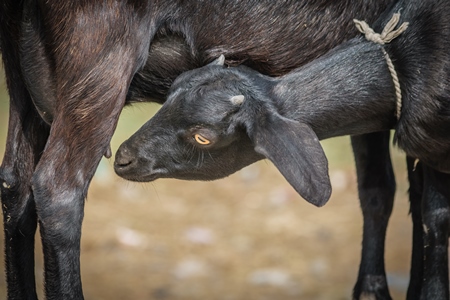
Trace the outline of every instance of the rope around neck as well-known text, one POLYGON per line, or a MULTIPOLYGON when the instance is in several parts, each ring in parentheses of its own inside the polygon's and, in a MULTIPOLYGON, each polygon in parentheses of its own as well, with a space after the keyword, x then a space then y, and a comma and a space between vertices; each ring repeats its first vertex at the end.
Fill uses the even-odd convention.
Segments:
MULTIPOLYGON (((408 22, 405 22, 400 25, 398 29, 394 30, 398 23, 400 18, 400 13, 394 13, 390 21, 386 25, 381 34, 375 32, 366 22, 354 19, 355 25, 360 32, 364 34, 367 40, 383 45, 390 42, 397 37, 406 30, 409 24, 408 22)), ((400 85, 397 73, 394 67, 393 63, 385 49, 381 48, 383 52, 385 58, 394 83, 396 98, 396 113, 397 121, 400 117, 402 105, 402 98, 400 85)))

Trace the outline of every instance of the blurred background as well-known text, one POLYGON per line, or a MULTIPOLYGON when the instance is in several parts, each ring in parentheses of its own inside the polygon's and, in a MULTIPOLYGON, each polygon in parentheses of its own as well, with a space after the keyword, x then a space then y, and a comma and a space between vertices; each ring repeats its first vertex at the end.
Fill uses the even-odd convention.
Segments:
MULTIPOLYGON (((86 299, 189 299, 252 300, 281 299, 349 299, 357 276, 362 232, 362 217, 357 196, 355 170, 349 137, 341 137, 322 142, 329 160, 333 194, 328 204, 318 209, 301 199, 269 161, 261 161, 225 179, 212 182, 192 182, 164 179, 145 184, 126 182, 113 173, 113 159, 103 159, 91 184, 85 208, 81 253, 82 279, 86 299)), ((411 245, 411 225, 407 195, 407 179, 404 157, 397 149, 392 149, 397 181, 397 192, 386 243, 386 266, 391 293, 394 299, 404 299, 407 288, 411 245)), ((155 104, 140 104, 125 108, 112 142, 113 157, 119 145, 140 127, 160 107, 155 104)), ((8 116, 8 100, 2 72, 0 78, 0 156, 4 153, 8 116)), ((39 294, 42 299, 43 266, 39 235, 37 236, 36 273, 39 294)), ((5 275, 0 271, 0 299, 6 299, 5 275)), ((0 240, 3 249, 3 235, 0 240)))

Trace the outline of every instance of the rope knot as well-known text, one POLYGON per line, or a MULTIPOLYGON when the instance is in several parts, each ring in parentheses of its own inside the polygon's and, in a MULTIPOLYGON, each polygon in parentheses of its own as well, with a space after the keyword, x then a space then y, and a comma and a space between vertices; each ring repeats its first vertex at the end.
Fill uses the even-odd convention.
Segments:
MULTIPOLYGON (((390 20, 386 25, 380 34, 375 32, 365 21, 356 20, 356 19, 353 20, 357 29, 364 34, 367 40, 378 44, 383 45, 390 42, 397 37, 406 30, 409 24, 408 22, 404 22, 396 29, 395 29, 400 19, 400 13, 395 13, 390 20)), ((392 77, 395 89, 396 95, 396 105, 397 103, 396 113, 397 121, 400 117, 402 104, 402 98, 400 85, 397 73, 394 67, 393 63, 388 54, 384 48, 382 48, 383 53, 385 57, 388 67, 392 77)))
POLYGON ((408 22, 405 22, 400 25, 398 29, 394 30, 398 23, 400 19, 400 13, 394 13, 390 21, 386 25, 381 33, 375 33, 373 29, 364 21, 357 20, 355 19, 353 20, 357 28, 361 33, 365 34, 366 39, 373 42, 383 45, 390 42, 397 37, 406 30, 409 24, 408 22))

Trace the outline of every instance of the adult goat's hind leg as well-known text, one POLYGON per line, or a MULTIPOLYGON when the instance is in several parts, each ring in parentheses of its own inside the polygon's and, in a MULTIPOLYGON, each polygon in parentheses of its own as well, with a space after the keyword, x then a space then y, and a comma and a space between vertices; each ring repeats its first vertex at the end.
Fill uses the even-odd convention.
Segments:
POLYGON ((388 223, 392 209, 396 185, 391 163, 389 147, 390 136, 390 132, 380 132, 352 137, 352 145, 355 157, 356 166, 358 181, 358 188, 362 212, 364 220, 362 250, 362 254, 357 283, 354 288, 353 299, 371 299, 384 300, 391 299, 386 280, 384 261, 384 255, 385 237, 388 223))
POLYGON ((84 203, 88 187, 98 164, 109 143, 118 113, 109 117, 109 122, 95 129, 84 128, 81 135, 75 127, 68 125, 65 117, 60 117, 53 125, 46 149, 43 154, 34 174, 32 181, 44 254, 45 270, 45 291, 48 299, 83 299, 81 284, 79 259, 80 251, 81 228, 84 212, 84 203), (67 123, 63 127, 62 123, 67 123))
POLYGON ((47 144, 33 176, 32 180, 38 218, 44 254, 45 268, 45 291, 48 299, 83 299, 80 274, 80 249, 81 229, 84 212, 84 203, 88 187, 100 160, 107 150, 121 110, 125 99, 126 88, 122 88, 113 99, 108 97, 104 107, 93 107, 89 105, 89 101, 101 101, 97 99, 83 99, 83 102, 59 112, 55 117, 47 144))
MULTIPOLYGON (((107 78, 100 76, 92 84, 85 87, 89 91, 99 88, 104 90, 99 97, 91 97, 81 98, 69 106, 64 106, 55 116, 45 150, 36 168, 32 181, 44 253, 45 269, 45 290, 48 299, 83 299, 81 284, 79 259, 80 251, 81 226, 84 213, 84 203, 88 187, 100 160, 107 150, 121 110, 124 104, 128 84, 132 76, 130 70, 124 71, 119 77, 111 76, 107 78)), ((114 57, 118 53, 110 53, 107 57, 114 57)), ((84 89, 81 95, 89 95, 84 89)), ((76 95, 70 95, 69 98, 76 99, 76 95)), ((67 94, 63 90, 60 94, 67 94)))
POLYGON ((10 118, 5 154, 0 170, 0 182, 5 244, 5 256, 8 299, 36 299, 36 293, 34 271, 34 251, 35 233, 37 224, 35 206, 31 185, 31 178, 40 154, 43 150, 48 132, 48 126, 43 123, 34 108, 25 90, 18 91, 11 89, 10 118))
POLYGON ((37 225, 37 220, 33 195, 31 188, 31 178, 40 155, 45 145, 49 130, 48 126, 43 122, 37 113, 31 100, 20 72, 19 51, 17 41, 21 17, 20 2, 13 2, 8 4, 4 3, 0 19, 0 30, 2 58, 10 97, 10 107, 8 131, 4 157, 0 169, 0 194, 3 216, 5 247, 5 262, 8 299, 36 299, 34 252, 35 233, 37 225))
POLYGON ((32 184, 44 253, 45 271, 45 292, 48 300, 71 299, 83 299, 80 274, 80 249, 81 229, 84 212, 84 203, 90 181, 103 154, 107 153, 109 144, 125 101, 128 88, 134 74, 145 62, 148 52, 150 37, 148 19, 140 9, 145 11, 146 1, 133 5, 119 1, 89 1, 89 5, 75 1, 62 7, 58 2, 45 2, 46 14, 53 16, 51 21, 59 26, 48 27, 46 33, 50 41, 45 49, 52 60, 51 76, 54 80, 54 114, 49 137, 44 151, 32 177, 32 184), (64 14, 60 12, 63 7, 67 9, 64 14))

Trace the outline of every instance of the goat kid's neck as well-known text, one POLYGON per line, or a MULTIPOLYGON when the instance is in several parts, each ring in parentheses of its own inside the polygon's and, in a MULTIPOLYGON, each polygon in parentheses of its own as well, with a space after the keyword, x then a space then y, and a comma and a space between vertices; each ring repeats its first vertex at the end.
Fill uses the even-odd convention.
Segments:
POLYGON ((282 116, 309 124, 321 140, 322 139, 344 135, 354 135, 392 129, 396 122, 395 113, 396 106, 394 85, 384 57, 379 45, 366 41, 362 38, 356 38, 337 48, 323 57, 280 78, 260 77, 271 87, 269 92, 272 104, 282 116))

